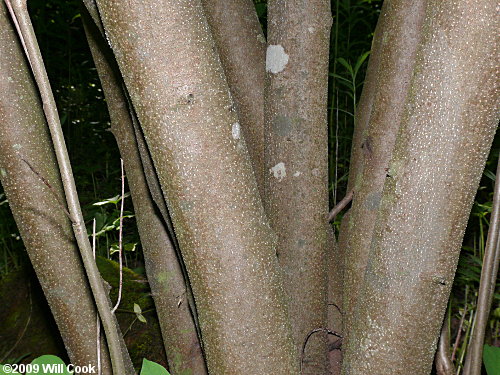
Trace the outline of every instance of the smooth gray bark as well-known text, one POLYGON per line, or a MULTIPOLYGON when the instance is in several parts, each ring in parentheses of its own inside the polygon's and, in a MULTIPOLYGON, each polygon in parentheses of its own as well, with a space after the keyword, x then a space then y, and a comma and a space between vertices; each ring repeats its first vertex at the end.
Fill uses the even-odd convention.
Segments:
POLYGON ((266 54, 266 68, 269 78, 269 85, 266 92, 266 142, 265 161, 267 170, 265 180, 266 188, 264 200, 267 214, 278 237, 277 253, 283 276, 296 351, 296 360, 303 363, 303 374, 320 374, 327 371, 327 342, 325 333, 314 334, 308 341, 303 359, 302 348, 307 336, 312 330, 325 327, 327 318, 327 285, 326 264, 328 223, 327 219, 328 205, 327 95, 329 44, 331 23, 330 2, 326 0, 300 1, 291 0, 273 0, 268 3, 268 46, 266 54))
POLYGON ((293 350, 274 244, 274 236, 265 216, 245 141, 234 129, 238 121, 212 37, 199 0, 129 1, 98 0, 98 5, 106 32, 128 89, 155 165, 189 275, 196 302, 209 372, 213 374, 296 374, 299 368, 293 358, 293 350))
POLYGON ((266 41, 256 13, 254 4, 252 0, 202 0, 205 11, 219 54, 228 84, 237 110, 240 126, 250 154, 255 175, 261 196, 264 194, 264 175, 265 171, 264 152, 264 89, 266 77, 265 68, 265 59, 266 41))
POLYGON ((360 175, 362 171, 362 164, 364 157, 364 151, 362 146, 365 138, 371 113, 376 95, 378 84, 378 79, 382 50, 381 46, 383 41, 383 36, 385 32, 385 25, 387 18, 381 10, 374 33, 367 69, 359 102, 355 111, 355 123, 354 127, 349 165, 349 175, 347 192, 351 191, 356 181, 356 177, 360 175))
POLYGON ((417 55, 417 62, 403 119, 385 184, 364 283, 356 308, 357 319, 351 328, 349 342, 345 352, 343 373, 351 375, 379 374, 430 374, 441 324, 452 284, 467 220, 499 118, 498 53, 498 23, 496 15, 497 1, 444 2, 433 0, 428 3, 423 31, 422 45, 417 55))
POLYGON ((207 373, 196 329, 187 299, 186 283, 176 253, 165 224, 155 207, 148 188, 135 136, 134 128, 119 74, 111 52, 87 15, 84 16, 86 34, 103 89, 111 119, 111 129, 117 141, 124 164, 127 178, 130 189, 144 256, 146 269, 158 316, 170 372, 174 374, 203 374, 207 373))
POLYGON ((375 93, 367 125, 361 137, 361 158, 358 162, 357 176, 351 175, 355 181, 352 187, 355 192, 350 212, 349 237, 344 250, 345 258, 344 281, 344 301, 346 334, 348 339, 348 333, 363 280, 383 188, 401 120, 413 71, 417 49, 420 43, 426 0, 386 0, 381 11, 380 20, 383 30, 374 55, 378 57, 378 71, 376 76, 375 93))

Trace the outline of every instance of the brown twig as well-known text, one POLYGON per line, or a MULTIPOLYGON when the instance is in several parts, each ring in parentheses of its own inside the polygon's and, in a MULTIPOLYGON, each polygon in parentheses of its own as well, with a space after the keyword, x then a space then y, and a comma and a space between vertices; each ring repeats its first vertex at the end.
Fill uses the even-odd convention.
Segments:
POLYGON ((328 217, 328 221, 330 222, 334 220, 337 215, 346 207, 349 202, 353 199, 354 191, 352 188, 341 201, 335 205, 329 213, 328 217))
POLYGON ((313 334, 320 332, 325 332, 328 334, 330 334, 340 338, 342 340, 343 336, 337 332, 330 330, 327 328, 317 328, 312 330, 311 330, 306 337, 303 343, 302 349, 301 350, 300 371, 300 375, 304 374, 303 373, 303 365, 305 353, 305 349, 310 338, 313 334))

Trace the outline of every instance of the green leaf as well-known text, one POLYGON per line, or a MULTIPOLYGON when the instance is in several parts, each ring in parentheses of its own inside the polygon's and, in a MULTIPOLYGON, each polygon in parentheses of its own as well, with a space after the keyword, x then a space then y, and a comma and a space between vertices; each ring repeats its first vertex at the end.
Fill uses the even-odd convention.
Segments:
MULTIPOLYGON (((117 230, 119 229, 119 225, 120 217, 119 217, 113 221, 114 228, 115 226, 117 230)), ((125 214, 121 217, 124 219, 128 218, 132 218, 136 215, 130 214, 125 214)))
POLYGON ((483 350, 483 361, 488 375, 500 375, 500 348, 488 345, 484 345, 483 350))
POLYGON ((351 75, 351 77, 354 76, 354 72, 351 65, 343 58, 338 58, 337 61, 346 68, 351 75))
POLYGON ((123 247, 126 252, 131 252, 135 251, 138 243, 125 243, 123 247))
POLYGON ((486 176, 492 180, 494 183, 496 180, 496 175, 494 173, 489 170, 485 169, 484 174, 486 176))
MULTIPOLYGON (((108 204, 115 204, 115 205, 120 202, 121 198, 121 196, 120 195, 116 195, 116 196, 109 198, 99 202, 94 203, 93 205, 96 206, 100 206, 108 204)), ((124 196, 124 198, 126 198, 130 196, 130 193, 125 193, 124 196)))
POLYGON ((39 366, 39 372, 26 372, 26 374, 30 374, 47 375, 56 373, 66 375, 70 375, 70 372, 67 371, 66 365, 62 359, 56 356, 52 355, 44 355, 34 359, 30 364, 39 366), (56 366, 61 365, 63 366, 56 366))
POLYGON ((353 86, 351 81, 337 74, 333 73, 329 73, 329 75, 334 77, 338 79, 344 84, 352 90, 353 86))
POLYGON ((147 321, 145 317, 141 314, 137 314, 137 317, 139 321, 143 323, 147 323, 147 321))
POLYGON ((154 362, 148 360, 144 358, 140 375, 170 375, 170 373, 162 366, 154 362))
POLYGON ((142 313, 142 309, 141 308, 138 304, 134 303, 133 307, 134 311, 136 314, 140 314, 142 313))
POLYGON ((2 364, 0 364, 0 375, 5 375, 16 374, 20 374, 19 372, 15 372, 9 368, 10 371, 9 371, 5 369, 4 370, 4 365, 2 364))
MULTIPOLYGON (((123 244, 123 250, 126 252, 133 252, 136 250, 137 246, 138 243, 125 243, 127 244, 123 244)), ((115 243, 110 246, 110 253, 111 255, 117 252, 119 252, 119 248, 118 243, 115 243)))
POLYGON ((94 203, 93 205, 96 206, 100 206, 108 204, 114 204, 118 203, 120 199, 120 195, 116 195, 116 196, 109 198, 99 202, 94 203))
POLYGON ((370 53, 370 51, 366 51, 368 52, 363 53, 358 59, 355 65, 354 69, 354 73, 356 76, 360 68, 369 55, 370 53))

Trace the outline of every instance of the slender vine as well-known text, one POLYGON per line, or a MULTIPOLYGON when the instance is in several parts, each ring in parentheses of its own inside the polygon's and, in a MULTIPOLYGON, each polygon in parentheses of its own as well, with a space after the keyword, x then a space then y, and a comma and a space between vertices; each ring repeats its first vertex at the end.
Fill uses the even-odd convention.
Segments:
POLYGON ((113 373, 118 374, 127 374, 120 343, 120 332, 112 314, 102 280, 93 257, 92 248, 87 235, 67 150, 56 105, 36 38, 29 15, 26 0, 4 0, 15 25, 35 79, 41 98, 44 112, 52 139, 64 189, 69 213, 71 218, 74 233, 96 304, 104 329, 112 363, 113 373))

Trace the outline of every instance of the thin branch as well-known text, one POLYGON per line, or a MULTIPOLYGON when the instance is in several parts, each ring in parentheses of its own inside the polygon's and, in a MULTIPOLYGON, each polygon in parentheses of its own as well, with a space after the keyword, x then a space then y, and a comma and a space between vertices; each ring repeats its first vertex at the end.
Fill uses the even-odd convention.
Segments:
POLYGON ((311 330, 306 337, 303 343, 301 351, 300 370, 300 375, 304 374, 303 373, 303 365, 305 354, 305 349, 310 338, 313 334, 320 332, 325 332, 329 334, 333 335, 341 339, 343 338, 343 336, 337 332, 330 330, 327 328, 318 328, 311 330))
POLYGON ((445 318, 443 324, 439 341, 437 353, 435 362, 437 375, 455 375, 455 369, 452 361, 450 355, 450 342, 449 321, 450 307, 448 307, 445 318))
POLYGON ((119 283, 118 298, 116 304, 113 308, 111 312, 114 313, 118 307, 121 301, 123 282, 123 266, 122 255, 123 251, 122 248, 123 226, 123 217, 125 194, 125 177, 124 170, 123 159, 120 159, 121 163, 121 206, 120 210, 119 233, 119 283))
POLYGON ((335 218, 348 204, 353 199, 354 191, 352 188, 343 199, 336 205, 333 208, 329 213, 328 217, 328 221, 330 222, 334 220, 335 218))
POLYGON ((461 335, 465 318, 467 311, 467 303, 465 303, 465 305, 463 313, 460 320, 456 338, 453 347, 453 349, 451 357, 452 362, 454 362, 456 357, 456 353, 458 349, 458 347, 460 343, 461 335))
POLYGON ((27 59, 29 63, 31 68, 32 68, 32 64, 30 58, 24 38, 23 34, 21 31, 21 29, 18 21, 13 8, 9 0, 5 0, 5 3, 10 15, 16 30, 27 59))
MULTIPOLYGON (((96 329, 96 336, 97 358, 97 363, 98 375, 102 374, 101 373, 101 359, 100 338, 100 318, 98 313, 97 312, 96 329)), ((96 259, 96 220, 94 217, 93 221, 92 238, 92 248, 94 260, 96 259)))
POLYGON ((500 158, 497 167, 491 216, 484 256, 478 295, 476 314, 476 322, 469 347, 464 368, 464 375, 480 375, 481 373, 483 347, 485 332, 491 307, 498 270, 500 255, 500 162, 500 158))
POLYGON ((125 365, 126 355, 122 352, 120 335, 119 330, 111 312, 102 280, 93 258, 91 245, 86 231, 68 154, 55 102, 39 48, 29 15, 26 0, 5 0, 22 41, 24 41, 23 47, 31 67, 41 98, 45 115, 52 140, 66 197, 68 210, 72 218, 74 234, 80 250, 83 262, 96 304, 105 331, 114 374, 126 374, 131 373, 130 364, 125 365))

